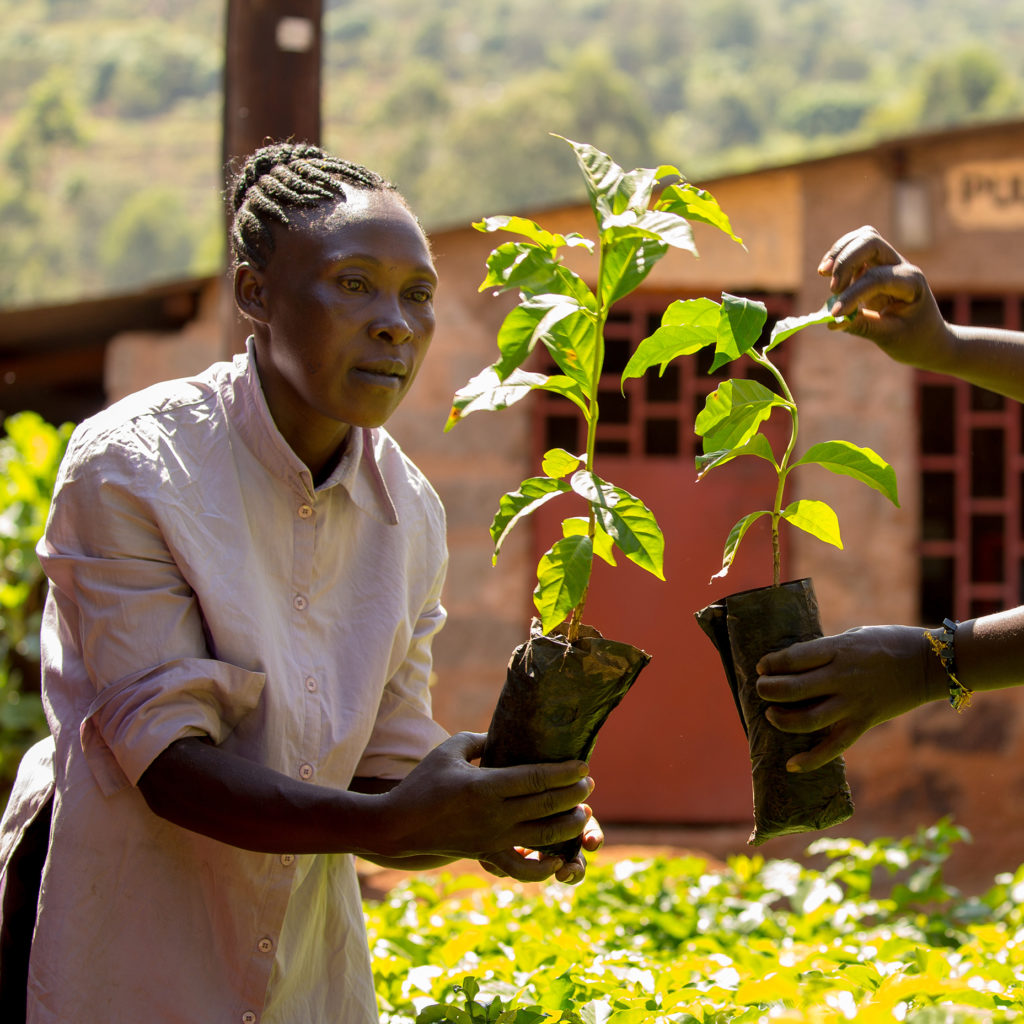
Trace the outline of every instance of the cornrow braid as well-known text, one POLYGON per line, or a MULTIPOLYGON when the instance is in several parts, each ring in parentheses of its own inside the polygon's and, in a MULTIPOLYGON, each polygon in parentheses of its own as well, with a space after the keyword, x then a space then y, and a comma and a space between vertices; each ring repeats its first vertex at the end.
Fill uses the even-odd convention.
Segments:
POLYGON ((233 176, 230 187, 233 215, 231 235, 234 263, 247 261, 257 268, 263 269, 275 247, 271 224, 289 225, 288 211, 311 208, 346 197, 346 187, 375 191, 396 191, 395 186, 378 174, 362 166, 331 156, 318 147, 307 143, 282 142, 266 145, 252 153, 233 176))

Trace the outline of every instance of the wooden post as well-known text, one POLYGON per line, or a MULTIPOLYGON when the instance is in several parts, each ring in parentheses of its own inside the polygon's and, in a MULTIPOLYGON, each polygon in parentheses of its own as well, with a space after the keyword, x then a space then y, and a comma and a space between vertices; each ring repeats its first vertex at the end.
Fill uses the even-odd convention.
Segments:
MULTIPOLYGON (((322 0, 227 0, 222 156, 225 169, 238 157, 243 157, 268 141, 294 140, 319 144, 321 128, 321 34, 322 0)), ((226 296, 225 355, 242 350, 247 330, 234 309, 233 298, 226 296)))

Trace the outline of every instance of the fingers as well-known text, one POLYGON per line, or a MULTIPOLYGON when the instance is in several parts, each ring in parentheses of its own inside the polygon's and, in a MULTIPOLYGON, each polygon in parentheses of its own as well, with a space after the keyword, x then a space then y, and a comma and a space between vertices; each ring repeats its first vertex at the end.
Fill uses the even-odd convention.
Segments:
POLYGON ((560 869, 556 871, 554 876, 556 880, 565 884, 574 885, 582 881, 586 873, 586 861, 582 854, 568 862, 560 869))
POLYGON ((860 730, 839 726, 830 730, 824 739, 810 750, 795 755, 788 760, 786 765, 787 771, 795 773, 813 771, 822 767, 843 754, 861 734, 860 730))
POLYGON ((574 806, 571 810, 553 815, 531 820, 522 819, 508 832, 514 845, 534 849, 551 846, 581 836, 586 824, 586 814, 582 806, 574 806))
MULTIPOLYGON (((545 796, 550 792, 574 786, 587 779, 589 768, 584 761, 568 761, 563 763, 522 765, 498 768, 482 769, 489 774, 496 794, 506 799, 534 796, 545 796)), ((566 808, 558 807, 546 812, 553 813, 566 808)), ((593 785, 591 781, 584 798, 588 795, 593 785)))
POLYGON ((588 804, 582 804, 583 809, 589 816, 583 831, 582 838, 583 848, 589 852, 595 852, 603 845, 605 838, 603 831, 591 808, 588 804))
POLYGON ((757 664, 756 669, 759 676, 771 676, 806 671, 831 663, 835 653, 831 637, 796 643, 783 649, 763 655, 757 664))
POLYGON ((484 868, 498 877, 510 877, 521 882, 538 882, 546 880, 565 868, 565 862, 559 857, 548 857, 535 852, 514 848, 491 853, 479 861, 484 868))
POLYGON ((773 704, 765 710, 765 717, 772 726, 784 732, 790 733, 809 734, 831 726, 840 721, 847 712, 842 700, 832 697, 809 704, 802 704, 796 707, 779 704, 773 704))
POLYGON ((903 263, 893 266, 870 266, 845 287, 837 287, 829 311, 836 316, 847 316, 859 311, 874 319, 900 312, 907 307, 920 300, 923 290, 922 276, 916 267, 903 263))
POLYGON ((825 254, 818 266, 818 274, 830 277, 830 287, 833 292, 842 292, 864 268, 871 265, 896 265, 904 261, 901 256, 872 226, 866 225, 842 236, 825 254))
POLYGON ((455 734, 442 743, 439 749, 445 750, 448 754, 467 761, 477 760, 483 752, 487 734, 464 731, 455 734))

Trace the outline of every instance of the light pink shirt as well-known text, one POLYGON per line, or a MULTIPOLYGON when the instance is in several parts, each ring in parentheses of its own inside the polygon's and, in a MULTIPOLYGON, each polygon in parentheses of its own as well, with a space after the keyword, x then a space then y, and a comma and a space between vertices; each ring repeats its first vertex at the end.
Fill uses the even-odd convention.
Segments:
POLYGON ((434 491, 385 431, 352 429, 347 454, 319 488, 275 428, 262 394, 250 352, 190 380, 165 383, 127 398, 79 426, 68 449, 39 556, 52 583, 43 626, 44 699, 56 743, 56 804, 30 969, 29 1021, 66 1024, 253 1024, 362 1024, 377 1021, 359 890, 351 856, 267 856, 237 849, 174 826, 150 812, 135 784, 152 761, 179 737, 207 735, 227 750, 315 784, 346 789, 354 775, 400 778, 446 735, 430 714, 431 639, 444 621, 441 593, 446 561, 444 512, 434 491))

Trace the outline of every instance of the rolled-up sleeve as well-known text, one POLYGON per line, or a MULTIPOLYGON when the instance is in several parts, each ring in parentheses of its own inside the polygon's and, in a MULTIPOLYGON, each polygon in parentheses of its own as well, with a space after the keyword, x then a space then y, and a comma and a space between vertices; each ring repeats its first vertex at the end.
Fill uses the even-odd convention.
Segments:
POLYGON ((44 628, 48 643, 47 700, 76 709, 83 751, 101 789, 108 795, 135 781, 164 749, 180 737, 203 735, 219 743, 247 712, 257 705, 266 678, 261 674, 210 657, 198 601, 166 545, 154 507, 154 494, 170 508, 175 496, 159 486, 158 469, 124 447, 108 445, 90 459, 71 446, 37 554, 52 585, 44 628))

